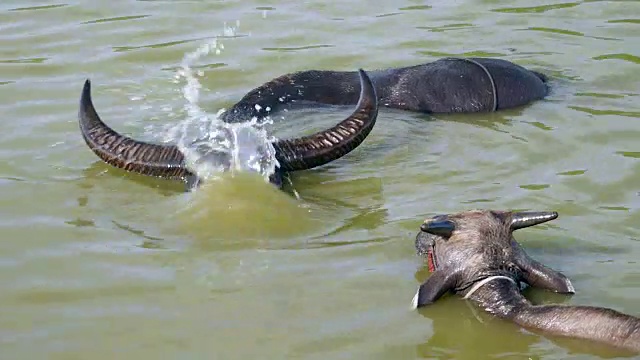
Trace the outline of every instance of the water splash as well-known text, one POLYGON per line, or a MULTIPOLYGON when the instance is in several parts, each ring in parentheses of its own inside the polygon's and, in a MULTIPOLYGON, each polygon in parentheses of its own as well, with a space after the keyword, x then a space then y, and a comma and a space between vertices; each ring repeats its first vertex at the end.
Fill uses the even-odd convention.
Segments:
MULTIPOLYGON (((174 141, 185 155, 188 166, 202 179, 215 179, 224 171, 251 171, 258 172, 267 180, 278 164, 275 158, 275 150, 272 145, 273 138, 267 135, 265 126, 272 123, 271 118, 261 119, 253 118, 243 123, 226 123, 219 119, 224 110, 223 108, 215 114, 210 114, 200 108, 199 100, 201 85, 197 79, 202 73, 194 74, 192 68, 197 61, 213 52, 218 56, 224 48, 217 38, 202 45, 193 52, 185 54, 180 67, 177 71, 175 79, 178 83, 182 78, 186 81, 181 92, 186 102, 184 106, 188 117, 171 129, 168 134, 170 140, 174 141)), ((234 36, 239 24, 234 27, 228 27, 225 23, 224 36, 234 36)))

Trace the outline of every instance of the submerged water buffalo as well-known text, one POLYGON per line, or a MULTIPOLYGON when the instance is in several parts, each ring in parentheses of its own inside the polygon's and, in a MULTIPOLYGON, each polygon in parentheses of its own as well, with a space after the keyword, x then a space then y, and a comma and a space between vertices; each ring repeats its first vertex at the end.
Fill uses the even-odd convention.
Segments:
POLYGON ((529 257, 513 237, 513 231, 552 220, 559 215, 555 212, 516 212, 475 210, 451 215, 439 215, 425 221, 421 226, 421 232, 417 235, 415 244, 418 254, 426 256, 431 276, 419 287, 412 304, 415 308, 429 305, 449 291, 456 293, 470 300, 489 313, 510 320, 523 327, 549 334, 598 342, 640 354, 640 318, 624 314, 611 309, 587 306, 547 305, 533 305, 521 294, 520 283, 556 292, 572 294, 575 290, 568 278, 562 274, 549 268, 529 257))
MULTIPOLYGON (((187 167, 184 155, 176 145, 155 144, 139 141, 120 134, 105 124, 97 113, 92 102, 90 80, 86 80, 82 91, 78 116, 81 133, 89 148, 104 161, 113 166, 129 171, 152 176, 184 181, 191 187, 196 186, 200 180, 194 172, 187 167)), ((292 139, 274 141, 275 157, 279 164, 269 181, 281 188, 283 173, 309 169, 334 161, 349 153, 361 144, 371 131, 376 121, 378 110, 378 103, 375 89, 366 72, 359 70, 360 91, 356 107, 352 114, 333 127, 308 136, 292 139)), ((251 118, 245 114, 243 122, 251 118)), ((220 153, 219 156, 230 156, 225 153, 220 153)))
MULTIPOLYGON (((544 75, 505 60, 490 58, 444 58, 434 62, 413 66, 372 71, 368 72, 374 84, 380 104, 385 107, 425 113, 464 113, 493 111, 525 105, 535 100, 543 99, 548 93, 547 79, 544 75)), ((350 71, 308 70, 280 76, 256 88, 248 93, 236 104, 223 114, 223 120, 230 122, 239 122, 246 121, 246 116, 264 118, 286 104, 300 101, 306 101, 334 105, 353 105, 358 101, 360 89, 356 72, 350 71)))

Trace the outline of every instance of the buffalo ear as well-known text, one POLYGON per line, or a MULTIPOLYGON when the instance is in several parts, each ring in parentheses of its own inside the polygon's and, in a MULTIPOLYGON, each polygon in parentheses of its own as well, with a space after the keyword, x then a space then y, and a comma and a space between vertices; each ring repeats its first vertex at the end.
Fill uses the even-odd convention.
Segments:
POLYGON ((423 223, 420 227, 421 231, 446 238, 450 237, 455 229, 455 224, 452 220, 444 219, 442 220, 432 220, 428 222, 423 223))
POLYGON ((449 291, 454 289, 457 284, 459 276, 459 272, 448 272, 445 270, 436 270, 418 289, 418 290, 413 298, 411 303, 412 309, 415 309, 429 305, 433 303, 449 291))
POLYGON ((535 260, 529 257, 519 245, 516 245, 518 256, 515 257, 515 263, 522 271, 522 275, 525 282, 529 284, 530 286, 565 294, 574 294, 575 290, 569 278, 563 274, 550 268, 535 260))

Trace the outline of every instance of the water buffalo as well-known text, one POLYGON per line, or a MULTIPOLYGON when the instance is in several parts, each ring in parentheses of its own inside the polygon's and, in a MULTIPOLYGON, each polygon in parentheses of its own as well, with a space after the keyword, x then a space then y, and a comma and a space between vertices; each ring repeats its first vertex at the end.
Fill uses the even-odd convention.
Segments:
POLYGON ((418 289, 412 304, 415 308, 429 305, 448 292, 453 292, 462 296, 486 311, 499 317, 510 320, 523 327, 548 334, 597 342, 640 354, 640 318, 602 307, 565 305, 533 305, 521 294, 520 283, 560 293, 571 294, 575 292, 570 280, 564 275, 549 268, 529 257, 513 236, 513 231, 546 222, 557 218, 557 212, 517 212, 482 210, 475 210, 454 214, 436 216, 425 221, 414 243, 419 255, 426 256, 431 275, 418 289))
MULTIPOLYGON (((549 91, 546 76, 505 60, 490 58, 444 58, 433 62, 412 66, 372 71, 368 72, 373 82, 380 104, 385 107, 424 113, 465 113, 493 111, 521 106, 545 97, 549 91)), ((236 104, 223 114, 223 119, 228 122, 239 122, 246 121, 247 116, 262 118, 279 109, 284 105, 300 101, 334 105, 353 105, 358 101, 360 89, 357 71, 306 70, 280 76, 256 88, 248 93, 236 104)))
MULTIPOLYGON (((129 171, 157 177, 185 181, 190 188, 199 184, 200 180, 193 170, 188 168, 182 151, 175 145, 156 144, 139 141, 120 134, 112 129, 101 120, 94 107, 91 96, 91 82, 87 79, 82 91, 78 116, 81 133, 86 143, 95 154, 108 164, 129 171)), ((378 102, 375 89, 366 71, 359 70, 359 95, 355 109, 352 114, 333 127, 308 136, 292 139, 278 140, 272 143, 275 150, 275 157, 278 162, 275 172, 270 177, 270 182, 281 188, 283 173, 314 168, 340 158, 353 150, 361 144, 371 131, 376 121, 378 110, 378 102)), ((215 156, 229 157, 229 154, 221 152, 215 156)), ((250 119, 250 114, 244 114, 244 121, 250 119)), ((222 159, 221 163, 229 162, 229 159, 222 159)))

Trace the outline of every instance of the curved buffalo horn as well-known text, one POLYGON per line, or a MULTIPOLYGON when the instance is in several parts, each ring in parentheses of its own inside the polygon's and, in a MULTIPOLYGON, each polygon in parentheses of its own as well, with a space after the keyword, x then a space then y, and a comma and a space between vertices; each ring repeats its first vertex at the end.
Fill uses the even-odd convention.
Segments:
POLYGON ((361 144, 371 131, 376 121, 378 110, 378 102, 375 89, 365 70, 359 69, 360 82, 361 88, 360 97, 355 110, 351 115, 332 128, 307 136, 295 139, 279 140, 273 144, 281 170, 286 171, 306 170, 334 161, 349 153, 361 144))
POLYGON ((153 144, 135 140, 118 133, 105 124, 100 118, 93 105, 91 97, 91 81, 87 79, 83 87, 78 115, 80 130, 85 141, 91 150, 106 163, 125 170, 164 178, 184 180, 194 175, 186 168, 184 156, 177 146, 153 144))
POLYGON ((552 220, 556 219, 558 217, 558 213, 554 211, 555 212, 516 212, 512 214, 511 219, 510 229, 513 231, 524 228, 536 225, 552 220))

